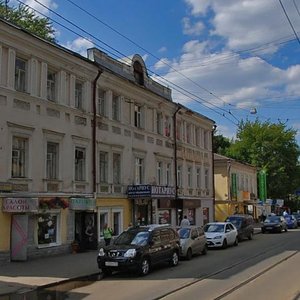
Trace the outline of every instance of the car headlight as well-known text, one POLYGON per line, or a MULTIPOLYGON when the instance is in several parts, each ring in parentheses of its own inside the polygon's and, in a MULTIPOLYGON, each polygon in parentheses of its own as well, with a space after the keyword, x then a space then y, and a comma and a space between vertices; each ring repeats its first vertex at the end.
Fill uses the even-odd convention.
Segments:
POLYGON ((103 248, 100 248, 99 251, 98 256, 105 256, 105 252, 103 248))
POLYGON ((128 257, 127 258, 129 257, 132 258, 136 256, 136 249, 130 249, 126 251, 124 255, 124 257, 128 257))
POLYGON ((215 236, 214 239, 221 239, 222 237, 220 234, 219 236, 215 236))

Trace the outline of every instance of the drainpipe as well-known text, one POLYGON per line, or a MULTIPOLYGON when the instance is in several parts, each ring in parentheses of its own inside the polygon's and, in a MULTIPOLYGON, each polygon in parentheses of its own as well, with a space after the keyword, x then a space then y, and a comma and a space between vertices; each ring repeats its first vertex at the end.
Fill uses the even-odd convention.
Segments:
POLYGON ((174 147, 174 167, 175 191, 175 197, 176 215, 176 224, 177 226, 178 216, 178 211, 179 207, 178 198, 178 189, 177 170, 177 137, 176 133, 177 131, 176 120, 176 116, 179 111, 182 108, 179 104, 174 114, 173 115, 173 129, 174 147))
POLYGON ((93 186, 93 193, 95 200, 96 198, 96 152, 96 125, 97 127, 96 120, 96 98, 97 82, 99 78, 103 71, 104 70, 99 69, 96 77, 93 82, 93 112, 92 131, 92 166, 93 186))
POLYGON ((213 221, 217 221, 215 219, 215 181, 214 174, 215 176, 214 157, 214 135, 216 131, 217 127, 217 126, 215 123, 212 128, 211 138, 212 148, 211 146, 212 152, 212 187, 213 207, 213 211, 212 218, 213 216, 213 221))

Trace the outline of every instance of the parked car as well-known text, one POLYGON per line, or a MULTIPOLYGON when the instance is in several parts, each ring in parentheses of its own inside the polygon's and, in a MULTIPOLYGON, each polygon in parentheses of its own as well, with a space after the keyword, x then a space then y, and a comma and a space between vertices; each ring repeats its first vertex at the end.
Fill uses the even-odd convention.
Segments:
POLYGON ((276 216, 269 215, 271 216, 268 216, 262 224, 262 225, 261 229, 262 233, 269 232, 281 232, 284 230, 286 233, 287 229, 287 224, 284 217, 282 216, 276 216))
POLYGON ((243 214, 236 214, 230 216, 226 218, 226 222, 230 222, 237 228, 238 232, 238 237, 239 241, 243 241, 241 240, 246 239, 252 240, 253 239, 254 229, 254 220, 252 216, 251 215, 243 214))
POLYGON ((288 229, 293 229, 298 228, 298 225, 296 217, 293 215, 285 215, 284 218, 287 224, 288 229))
POLYGON ((300 213, 294 212, 293 214, 297 220, 297 225, 300 226, 300 213))
POLYGON ((176 229, 168 225, 149 225, 147 226, 143 226, 131 227, 119 235, 114 241, 112 245, 107 246, 100 248, 97 258, 98 267, 100 268, 105 275, 109 275, 114 271, 123 271, 134 270, 140 275, 147 275, 153 265, 164 262, 168 262, 172 266, 178 266, 180 246, 180 240, 176 229))
POLYGON ((211 222, 213 223, 209 223, 204 226, 204 230, 207 241, 207 246, 210 247, 220 247, 225 248, 230 245, 234 245, 237 246, 238 244, 238 232, 235 226, 230 222, 211 222))
POLYGON ((178 232, 180 239, 180 245, 181 247, 180 252, 180 256, 185 258, 188 260, 192 259, 193 254, 204 254, 204 256, 207 252, 206 238, 202 227, 194 226, 186 226, 188 227, 184 227, 178 228, 178 232))

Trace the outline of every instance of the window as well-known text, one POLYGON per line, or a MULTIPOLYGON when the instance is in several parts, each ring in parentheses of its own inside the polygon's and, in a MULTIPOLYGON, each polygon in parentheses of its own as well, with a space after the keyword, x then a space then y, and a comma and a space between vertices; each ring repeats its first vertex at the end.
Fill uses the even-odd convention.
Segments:
POLYGON ((209 131, 205 131, 204 134, 204 148, 207 149, 208 149, 209 137, 209 131))
POLYGON ((135 103, 134 110, 134 126, 138 128, 140 128, 142 127, 141 124, 142 126, 141 121, 141 106, 140 106, 136 104, 135 103))
POLYGON ((26 157, 28 149, 28 139, 19 137, 13 137, 12 150, 12 177, 15 178, 22 178, 26 177, 26 171, 27 163, 26 161, 27 157, 26 157))
POLYGON ((157 119, 156 117, 157 127, 157 133, 159 134, 163 134, 163 117, 162 113, 157 113, 157 119))
POLYGON ((188 183, 188 187, 191 188, 192 186, 192 167, 188 167, 187 170, 187 175, 188 183))
POLYGON ((192 144, 192 139, 191 126, 190 124, 187 124, 186 129, 186 142, 190 144, 191 142, 192 144))
POLYGON ((134 72, 134 76, 136 81, 139 85, 143 85, 144 83, 144 79, 143 68, 141 64, 137 61, 135 61, 133 65, 134 72))
POLYGON ((58 238, 59 226, 58 228, 59 220, 59 215, 57 214, 48 213, 46 214, 42 214, 38 215, 38 244, 40 245, 44 245, 55 244, 58 242, 58 238))
POLYGON ((163 184, 162 181, 163 165, 163 163, 161 162, 157 162, 157 183, 158 185, 162 185, 163 184))
POLYGON ((106 152, 100 151, 99 159, 100 163, 100 183, 108 183, 108 153, 106 152))
POLYGON ((59 146, 57 143, 49 142, 47 144, 47 153, 46 172, 46 178, 49 179, 58 179, 58 162, 59 164, 58 157, 58 152, 59 146))
POLYGON ((198 128, 195 129, 196 142, 196 146, 200 146, 201 132, 202 131, 198 128))
POLYGON ((121 213, 119 212, 113 212, 113 235, 119 235, 121 232, 121 213))
POLYGON ((55 101, 56 91, 56 76, 55 72, 49 70, 47 76, 47 99, 51 101, 55 101))
POLYGON ((205 185, 205 189, 208 190, 209 188, 209 169, 206 168, 205 170, 205 174, 204 177, 205 175, 204 181, 205 185))
POLYGON ((171 121, 169 116, 166 116, 165 119, 165 136, 170 137, 171 135, 171 121))
POLYGON ((171 164, 169 163, 167 163, 166 168, 166 185, 169 186, 171 185, 171 164))
POLYGON ((75 152, 75 180, 78 181, 84 181, 85 179, 85 163, 86 165, 85 149, 80 147, 76 147, 75 152))
POLYGON ((82 109, 83 109, 83 84, 80 82, 76 80, 75 87, 75 108, 82 109))
POLYGON ((15 63, 15 89, 18 91, 22 92, 26 92, 26 81, 27 67, 27 63, 26 61, 22 59, 17 57, 15 63))
POLYGON ((118 153, 113 153, 113 183, 116 184, 120 184, 121 182, 121 155, 118 153))
POLYGON ((196 184, 198 189, 202 188, 201 187, 201 169, 200 167, 196 169, 196 184))
POLYGON ((106 110, 105 95, 105 91, 99 88, 98 91, 98 114, 104 116, 106 116, 106 110))
POLYGON ((182 168, 181 166, 177 166, 177 185, 178 187, 182 187, 183 186, 182 177, 182 168))
POLYGON ((121 97, 114 95, 113 94, 112 105, 112 119, 118 121, 120 120, 120 102, 119 98, 121 97))
POLYGON ((142 184, 143 182, 143 176, 144 160, 141 158, 135 158, 135 184, 142 184))
POLYGON ((182 125, 181 121, 177 121, 176 124, 176 139, 178 140, 182 140, 182 125))
POLYGON ((100 215, 100 237, 103 237, 103 229, 105 224, 109 224, 108 215, 108 211, 104 211, 106 212, 101 212, 100 215))

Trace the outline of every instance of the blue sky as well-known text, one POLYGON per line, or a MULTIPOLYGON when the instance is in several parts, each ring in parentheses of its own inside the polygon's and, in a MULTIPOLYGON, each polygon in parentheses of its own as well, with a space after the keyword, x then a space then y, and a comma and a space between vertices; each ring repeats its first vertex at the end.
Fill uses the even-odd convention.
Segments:
MULTIPOLYGON (((288 128, 300 129, 300 62, 300 15, 300 0, 265 0, 84 0, 24 0, 25 3, 51 18, 56 31, 56 39, 60 44, 84 55, 88 47, 96 46, 117 59, 137 53, 145 59, 149 74, 155 77, 160 82, 172 88, 173 101, 182 103, 192 109, 214 120, 217 125, 218 132, 228 137, 234 137, 237 128, 236 123, 244 119, 285 123, 288 128), (77 32, 79 36, 67 30, 63 26, 77 32), (66 21, 76 24, 77 28, 66 21), (257 114, 251 113, 256 108, 257 114)), ((296 137, 300 145, 300 133, 296 137)))

